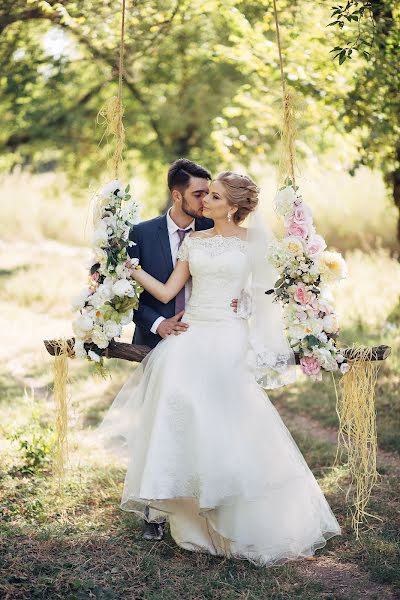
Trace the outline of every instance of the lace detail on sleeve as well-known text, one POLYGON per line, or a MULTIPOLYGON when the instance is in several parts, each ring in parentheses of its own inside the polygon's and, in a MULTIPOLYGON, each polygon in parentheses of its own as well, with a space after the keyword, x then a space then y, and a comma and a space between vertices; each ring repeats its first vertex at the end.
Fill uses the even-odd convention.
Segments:
POLYGON ((245 289, 243 289, 240 294, 238 300, 237 312, 238 316, 244 319, 248 319, 252 313, 252 301, 251 294, 245 289))
POLYGON ((177 253, 177 260, 186 261, 190 260, 189 259, 189 250, 190 244, 189 239, 189 235, 186 235, 177 253))

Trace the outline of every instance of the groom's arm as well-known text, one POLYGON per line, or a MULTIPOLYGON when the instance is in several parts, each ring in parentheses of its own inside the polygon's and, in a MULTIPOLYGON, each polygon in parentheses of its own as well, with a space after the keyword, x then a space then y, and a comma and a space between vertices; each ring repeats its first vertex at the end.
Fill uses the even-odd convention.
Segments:
MULTIPOLYGON (((148 331, 156 334, 158 326, 164 319, 157 311, 140 300, 138 307, 134 312, 133 320, 136 325, 148 331)), ((130 232, 129 237, 130 241, 134 242, 135 245, 128 247, 128 255, 132 258, 137 258, 141 263, 141 236, 135 225, 133 226, 130 232)))

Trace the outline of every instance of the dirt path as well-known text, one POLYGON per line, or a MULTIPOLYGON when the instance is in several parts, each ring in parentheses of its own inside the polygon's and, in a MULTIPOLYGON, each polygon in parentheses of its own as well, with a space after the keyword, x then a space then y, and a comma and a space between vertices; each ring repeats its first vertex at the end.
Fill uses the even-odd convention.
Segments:
MULTIPOLYGON (((283 405, 276 403, 276 405, 282 418, 289 429, 292 428, 297 431, 310 435, 314 438, 321 441, 330 442, 337 445, 337 430, 333 428, 328 428, 324 427, 317 421, 305 415, 300 414, 296 414, 287 410, 283 405)), ((377 457, 377 462, 378 468, 381 466, 385 468, 389 468, 392 475, 400 476, 400 457, 395 453, 385 451, 378 448, 377 457)))
POLYGON ((296 566, 296 570, 306 579, 314 582, 318 582, 330 591, 320 593, 320 598, 332 598, 332 593, 341 594, 357 599, 378 600, 399 600, 399 596, 387 586, 372 582, 366 573, 353 563, 345 562, 340 562, 329 556, 323 556, 303 561, 296 566))

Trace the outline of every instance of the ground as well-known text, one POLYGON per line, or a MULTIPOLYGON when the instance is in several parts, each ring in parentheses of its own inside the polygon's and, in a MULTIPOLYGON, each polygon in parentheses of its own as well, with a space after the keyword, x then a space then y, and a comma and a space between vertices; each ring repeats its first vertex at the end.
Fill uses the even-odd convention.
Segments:
MULTIPOLYGON (((365 323, 359 316, 362 299, 345 289, 338 301, 343 315, 343 342, 386 343, 394 348, 391 357, 381 365, 376 400, 379 450, 378 469, 381 476, 367 507, 376 518, 370 518, 357 541, 351 527, 349 506, 346 500, 347 478, 344 466, 332 471, 337 439, 337 422, 334 389, 329 375, 320 383, 313 383, 300 376, 296 385, 271 392, 270 397, 289 428, 319 482, 343 530, 343 535, 332 538, 311 560, 298 561, 264 570, 242 561, 225 560, 185 551, 177 547, 168 533, 162 542, 145 542, 141 537, 141 523, 134 517, 118 510, 124 472, 105 456, 92 451, 93 430, 133 365, 114 360, 108 362, 112 378, 104 380, 93 374, 92 365, 71 360, 70 411, 70 462, 64 486, 60 489, 51 473, 51 451, 54 417, 51 363, 41 339, 70 334, 69 299, 73 291, 78 292, 85 277, 85 249, 42 240, 36 243, 20 241, 0 247, 0 329, 2 333, 0 377, 0 417, 1 429, 0 490, 1 532, 0 597, 6 599, 63 599, 224 600, 355 600, 362 597, 379 600, 400 598, 399 530, 400 496, 399 424, 400 330, 381 313, 382 303, 376 302, 375 319, 365 323)), ((394 288, 393 277, 399 266, 383 252, 372 258, 361 254, 348 257, 355 276, 360 272, 366 294, 373 273, 391 294, 385 315, 399 290, 394 288)))

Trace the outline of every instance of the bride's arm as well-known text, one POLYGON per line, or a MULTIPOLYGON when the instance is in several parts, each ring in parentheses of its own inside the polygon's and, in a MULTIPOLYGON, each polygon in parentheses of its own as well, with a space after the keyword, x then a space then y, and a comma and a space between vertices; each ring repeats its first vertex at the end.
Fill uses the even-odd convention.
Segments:
POLYGON ((176 267, 165 284, 161 282, 142 269, 133 269, 131 272, 133 278, 148 292, 157 299, 165 304, 172 300, 184 286, 188 280, 190 276, 189 266, 187 261, 177 260, 176 267))

